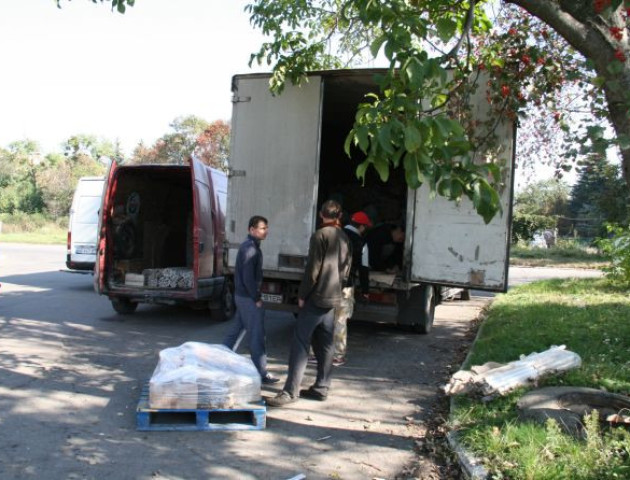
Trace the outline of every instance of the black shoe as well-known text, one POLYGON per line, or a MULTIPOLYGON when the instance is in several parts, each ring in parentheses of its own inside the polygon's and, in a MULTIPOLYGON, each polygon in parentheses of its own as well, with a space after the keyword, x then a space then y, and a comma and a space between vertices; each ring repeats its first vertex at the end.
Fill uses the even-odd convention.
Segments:
POLYGON ((293 403, 298 401, 298 397, 292 397, 287 391, 283 391, 273 397, 266 399, 267 405, 273 407, 282 407, 288 404, 293 403))
POLYGON ((266 385, 278 383, 280 379, 271 375, 272 374, 267 373, 261 380, 262 384, 266 384, 266 385))
POLYGON ((312 387, 308 389, 306 389, 300 390, 300 398, 304 398, 312 400, 323 401, 327 400, 327 394, 322 394, 322 393, 312 389, 312 387))

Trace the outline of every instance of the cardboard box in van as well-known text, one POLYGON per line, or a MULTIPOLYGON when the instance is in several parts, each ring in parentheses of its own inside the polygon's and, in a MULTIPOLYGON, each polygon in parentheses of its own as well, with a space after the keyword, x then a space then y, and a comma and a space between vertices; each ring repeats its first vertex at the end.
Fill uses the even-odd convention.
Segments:
POLYGON ((223 252, 227 181, 225 173, 210 167, 191 157, 187 165, 118 165, 113 161, 107 177, 102 203, 99 227, 95 288, 98 293, 108 296, 117 312, 123 314, 133 313, 139 303, 182 304, 209 307, 220 317, 229 316, 232 303, 229 290, 225 285, 222 260, 223 252))

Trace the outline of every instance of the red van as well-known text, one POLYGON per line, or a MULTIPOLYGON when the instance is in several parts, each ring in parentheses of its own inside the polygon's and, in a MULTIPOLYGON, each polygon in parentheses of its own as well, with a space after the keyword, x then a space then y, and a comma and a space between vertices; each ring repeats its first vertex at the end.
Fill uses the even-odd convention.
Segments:
POLYGON ((213 315, 223 318, 231 314, 232 298, 223 273, 223 246, 225 235, 225 211, 227 199, 227 178, 224 172, 207 166, 193 157, 187 165, 118 165, 113 161, 106 177, 99 217, 97 252, 94 283, 97 293, 109 296, 115 311, 121 314, 133 314, 139 303, 176 304, 207 307, 213 310, 213 315))

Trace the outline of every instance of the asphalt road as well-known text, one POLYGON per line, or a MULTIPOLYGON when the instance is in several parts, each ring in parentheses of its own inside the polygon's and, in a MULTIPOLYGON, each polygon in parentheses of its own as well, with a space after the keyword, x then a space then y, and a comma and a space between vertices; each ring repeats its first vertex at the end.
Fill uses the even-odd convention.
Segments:
MULTIPOLYGON (((284 409, 268 410, 266 430, 258 431, 172 432, 140 432, 136 430, 136 408, 141 390, 151 376, 161 350, 192 340, 219 344, 230 324, 213 321, 207 312, 181 308, 141 305, 133 316, 117 316, 107 299, 93 292, 92 276, 63 272, 65 247, 0 244, 0 479, 24 479, 289 479, 303 473, 307 479, 394 478, 415 460, 414 439, 423 432, 423 425, 431 416, 441 386, 447 381, 470 324, 490 298, 475 296, 469 302, 453 301, 438 307, 433 331, 428 335, 414 335, 385 324, 352 322, 349 327, 349 362, 336 370, 328 402, 300 401, 284 409)), ((292 315, 268 312, 266 321, 270 370, 284 379, 293 324, 292 315)), ((279 386, 263 390, 263 395, 274 395, 279 386)), ((309 366, 305 386, 315 373, 309 366)))

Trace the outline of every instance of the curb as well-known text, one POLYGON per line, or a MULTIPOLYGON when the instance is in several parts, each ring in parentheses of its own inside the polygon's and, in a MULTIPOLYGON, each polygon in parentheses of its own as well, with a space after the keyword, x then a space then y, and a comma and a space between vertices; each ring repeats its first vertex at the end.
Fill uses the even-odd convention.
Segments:
MULTIPOLYGON (((449 431, 446 436, 448 442, 457 457, 464 474, 469 480, 486 480, 490 478, 488 471, 483 466, 472 454, 463 447, 459 441, 457 431, 449 431)), ((471 345, 471 348, 465 358, 463 364, 467 362, 472 349, 483 328, 483 324, 480 324, 478 331, 471 345)), ((491 300, 478 315, 477 320, 481 320, 485 315, 486 309, 492 302, 491 300)), ((449 405, 449 416, 454 408, 454 399, 451 395, 449 405)))
POLYGON ((485 480, 489 478, 489 474, 485 468, 467 451, 463 448, 459 442, 457 433, 450 432, 446 436, 449 444, 457 456, 458 459, 463 472, 466 477, 471 480, 485 480))

